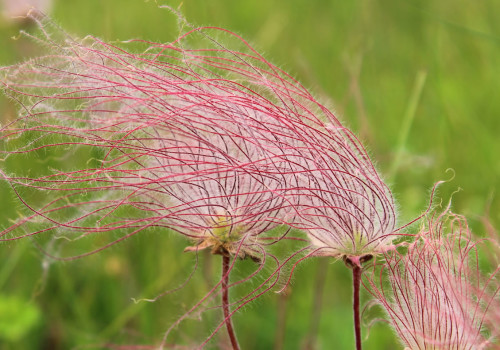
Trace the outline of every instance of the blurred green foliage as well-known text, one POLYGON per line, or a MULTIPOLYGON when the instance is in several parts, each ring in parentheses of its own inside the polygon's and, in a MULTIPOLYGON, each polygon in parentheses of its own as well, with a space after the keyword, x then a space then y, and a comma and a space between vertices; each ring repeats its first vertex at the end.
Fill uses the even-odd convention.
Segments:
MULTIPOLYGON (((460 187, 462 191, 453 196, 453 211, 466 215, 477 234, 484 234, 482 219, 488 218, 494 227, 500 227, 500 202, 496 195, 500 187, 500 98, 500 26, 498 22, 500 3, 493 0, 475 2, 464 0, 424 1, 370 0, 343 1, 301 0, 273 1, 185 0, 180 8, 190 22, 199 25, 214 25, 235 31, 255 45, 267 58, 298 78, 360 135, 394 192, 399 204, 401 225, 426 209, 432 183, 452 177, 445 169, 452 168, 456 177, 439 190, 444 202, 460 187)), ((199 268, 187 286, 152 303, 145 302, 133 303, 132 298, 150 298, 184 283, 195 265, 194 255, 180 253, 188 242, 166 232, 143 232, 99 254, 69 262, 53 261, 39 252, 36 245, 44 245, 41 238, 0 245, 0 324, 9 324, 0 330, 0 349, 67 349, 81 344, 97 349, 106 344, 152 344, 158 341, 169 326, 219 279, 218 257, 200 255, 199 268), (5 309, 15 316, 5 316, 5 309)), ((236 314, 234 321, 243 349, 274 349, 281 326, 286 328, 283 349, 305 349, 310 337, 316 349, 352 349, 353 345, 350 274, 341 262, 332 262, 325 267, 315 260, 299 265, 287 296, 270 293, 236 314), (320 314, 314 314, 314 302, 322 298, 320 314), (316 320, 318 324, 318 333, 310 333, 316 320), (280 315, 286 317, 286 323, 279 322, 280 315)), ((55 1, 51 14, 66 31, 80 37, 91 34, 107 40, 138 38, 164 42, 174 39, 177 33, 176 17, 152 1, 128 0, 55 1)), ((11 64, 40 52, 40 48, 17 35, 23 24, 2 19, 0 25, 0 65, 11 64)), ((204 339, 220 319, 219 310, 204 312, 201 320, 189 318, 171 340, 190 344, 189 339, 204 339)), ((396 349, 400 347, 384 323, 379 323, 365 330, 365 349, 396 349)), ((5 183, 0 183, 0 227, 6 227, 22 207, 5 183)), ((0 163, 9 172, 20 168, 44 172, 52 161, 26 158, 14 164, 0 163)), ((5 123, 14 118, 16 106, 0 98, 0 122, 5 123)), ((234 278, 253 267, 240 263, 234 278)), ((210 347, 219 348, 222 336, 210 342, 210 347)), ((164 1, 175 8, 179 1, 164 1)))
POLYGON ((0 339, 4 341, 13 342, 18 342, 39 323, 40 317, 40 310, 38 306, 16 296, 10 296, 0 295, 0 339))

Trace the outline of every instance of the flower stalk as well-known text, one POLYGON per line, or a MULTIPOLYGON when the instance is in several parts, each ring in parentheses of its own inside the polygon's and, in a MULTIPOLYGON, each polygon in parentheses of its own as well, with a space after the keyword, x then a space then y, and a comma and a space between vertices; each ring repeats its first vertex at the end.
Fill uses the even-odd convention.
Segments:
POLYGON ((372 259, 372 255, 366 255, 364 256, 344 257, 344 262, 348 268, 352 269, 353 281, 353 314, 355 337, 356 350, 362 350, 361 331, 360 304, 360 291, 362 272, 363 272, 362 263, 363 263, 372 259))
POLYGON ((221 285, 222 289, 222 304, 227 333, 229 337, 233 350, 238 350, 240 349, 232 323, 230 311, 229 306, 229 289, 228 289, 230 269, 230 255, 226 254, 222 256, 222 281, 221 285))
POLYGON ((362 271, 360 266, 356 265, 352 267, 353 281, 353 305, 354 325, 356 346, 356 350, 362 350, 361 337, 361 325, 359 308, 360 300, 359 293, 360 295, 360 287, 361 277, 362 271))

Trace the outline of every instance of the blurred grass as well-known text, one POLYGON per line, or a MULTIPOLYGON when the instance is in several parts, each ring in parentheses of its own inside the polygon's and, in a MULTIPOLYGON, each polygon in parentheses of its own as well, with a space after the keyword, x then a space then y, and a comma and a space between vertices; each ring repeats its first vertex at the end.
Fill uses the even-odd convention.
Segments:
MULTIPOLYGON (((272 61, 299 79, 329 105, 344 122, 360 134, 382 173, 389 179, 400 208, 400 222, 405 223, 426 208, 433 182, 450 178, 445 169, 454 168, 455 178, 441 188, 440 195, 445 201, 459 187, 463 190, 453 196, 453 211, 467 215, 478 235, 484 231, 479 219, 487 214, 494 227, 500 227, 500 202, 496 196, 500 186, 500 98, 500 26, 497 19, 500 3, 493 1, 379 1, 267 1, 192 0, 183 2, 182 11, 195 24, 220 26, 242 34, 272 61), (427 79, 419 85, 424 73, 427 79)), ((143 233, 97 255, 71 262, 53 262, 42 256, 30 241, 0 245, 0 303, 14 298, 41 312, 41 316, 24 323, 25 332, 20 339, 0 335, 0 349, 67 349, 79 345, 111 343, 122 344, 153 344, 163 333, 207 288, 206 277, 217 280, 219 265, 217 257, 207 266, 206 256, 201 256, 205 271, 198 271, 187 287, 154 303, 135 303, 130 299, 152 297, 183 282, 194 267, 193 255, 179 254, 187 243, 171 235, 159 232, 143 233)), ((92 34, 107 40, 142 38, 154 41, 169 41, 176 37, 176 19, 167 11, 156 8, 156 3, 133 0, 106 0, 66 1, 55 1, 51 15, 69 32, 81 37, 92 34)), ((338 262, 328 266, 317 343, 318 349, 352 349, 353 343, 349 270, 338 262)), ((285 349, 303 349, 311 321, 318 265, 316 260, 299 266, 287 300, 285 349)), ((276 332, 278 294, 271 293, 234 316, 243 349, 272 349, 276 332)), ((38 51, 24 39, 13 40, 21 26, 2 19, 0 23, 0 65, 12 64, 38 51)), ((202 338, 208 335, 219 315, 211 311, 205 314, 202 322, 191 320, 174 339, 202 338)), ((365 349, 400 349, 384 324, 376 324, 370 331, 365 349)), ((4 183, 0 183, 0 227, 7 225, 20 206, 4 183)), ((0 99, 0 121, 4 123, 14 117, 15 108, 4 99, 0 99)), ((8 170, 47 165, 26 159, 10 166, 8 170)), ((13 316, 0 313, 0 319, 13 316)), ((179 2, 164 2, 176 7, 179 2)), ((217 349, 218 340, 210 344, 217 349)))

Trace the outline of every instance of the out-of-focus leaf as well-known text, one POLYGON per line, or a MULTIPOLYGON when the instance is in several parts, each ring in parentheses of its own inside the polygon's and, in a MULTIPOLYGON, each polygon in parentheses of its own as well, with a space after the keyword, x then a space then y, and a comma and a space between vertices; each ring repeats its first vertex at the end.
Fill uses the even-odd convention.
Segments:
POLYGON ((19 340, 40 323, 41 319, 41 313, 39 307, 35 304, 19 297, 13 296, 0 295, 0 339, 14 342, 19 340))

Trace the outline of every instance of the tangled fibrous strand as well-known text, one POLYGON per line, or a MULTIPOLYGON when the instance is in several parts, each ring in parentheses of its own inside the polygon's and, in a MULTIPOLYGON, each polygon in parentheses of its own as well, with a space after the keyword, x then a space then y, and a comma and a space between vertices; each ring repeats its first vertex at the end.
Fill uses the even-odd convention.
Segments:
POLYGON ((474 242, 465 218, 452 213, 447 207, 445 211, 428 216, 415 241, 408 245, 405 253, 390 251, 385 254, 385 263, 365 279, 365 285, 383 308, 388 316, 389 322, 405 346, 411 349, 488 349, 494 347, 492 335, 496 325, 487 332, 488 321, 494 313, 500 287, 497 280, 498 267, 487 275, 480 271, 478 255, 480 246, 483 242, 474 242))
MULTIPOLYGON (((140 218, 109 222, 99 227, 83 227, 88 233, 126 228, 140 230, 150 226, 176 226, 185 211, 164 198, 179 198, 182 191, 192 193, 197 184, 192 184, 207 174, 210 190, 218 189, 207 196, 207 188, 198 191, 208 198, 227 195, 220 187, 243 186, 244 197, 252 190, 251 199, 240 200, 241 194, 228 194, 250 211, 252 225, 261 219, 288 223, 307 232, 318 255, 335 256, 369 254, 381 251, 390 244, 396 216, 392 195, 377 173, 364 148, 352 133, 346 128, 298 82, 265 59, 237 35, 219 28, 194 28, 169 45, 136 40, 127 45, 144 49, 143 53, 135 54, 92 37, 77 41, 65 36, 57 40, 50 34, 51 24, 43 23, 41 27, 45 36, 37 39, 52 50, 54 54, 3 69, 3 83, 7 93, 24 105, 25 116, 3 128, 3 141, 22 135, 30 140, 4 153, 11 154, 33 153, 49 149, 85 148, 100 164, 96 167, 61 172, 44 177, 10 177, 10 182, 51 191, 66 191, 64 198, 69 204, 61 205, 62 199, 55 200, 28 218, 43 218, 51 222, 56 213, 75 208, 86 215, 66 222, 55 220, 54 227, 76 230, 83 219, 93 223, 96 216, 108 218, 121 207, 132 207, 140 212, 140 218), (108 198, 97 201, 83 201, 75 197, 95 191, 108 194, 108 198), (187 163, 172 170, 174 160, 187 163), (229 185, 215 184, 228 177, 229 185), (189 189, 177 190, 187 180, 189 189), (207 159, 215 149, 213 161, 207 159), (152 215, 144 219, 142 211, 152 215)), ((236 208, 215 208, 216 204, 202 214, 214 217, 239 215, 236 208)), ((184 203, 184 207, 197 208, 208 201, 195 199, 192 203, 184 203)), ((47 20, 34 16, 39 22, 47 20)))
POLYGON ((81 167, 76 170, 61 170, 39 177, 3 175, 16 189, 20 186, 59 194, 41 208, 30 207, 34 214, 1 233, 8 240, 36 233, 16 235, 15 231, 23 222, 41 220, 53 225, 43 230, 83 231, 88 234, 126 228, 140 230, 150 226, 174 229, 194 239, 238 226, 238 232, 255 235, 284 222, 278 211, 289 205, 282 194, 286 179, 268 151, 277 144, 265 144, 271 136, 274 140, 273 130, 257 131, 252 128, 268 116, 255 110, 261 108, 239 84, 212 76, 202 77, 184 56, 184 51, 175 46, 169 46, 172 56, 159 55, 152 46, 146 53, 133 54, 94 38, 76 41, 66 37, 64 42, 55 41, 46 31, 51 28, 42 23, 45 44, 58 54, 39 58, 20 65, 3 68, 3 83, 7 93, 22 104, 24 116, 2 128, 2 140, 5 144, 4 154, 9 157, 43 151, 54 157, 69 153, 87 157, 97 167, 85 167, 70 159, 66 167, 81 167), (133 208, 140 218, 117 218, 119 210, 126 207, 133 208), (86 213, 80 216, 69 218, 68 212, 86 213), (84 201, 92 193, 100 200, 84 201), (260 114, 253 121, 252 113, 260 114))
MULTIPOLYGON (((264 107, 238 84, 211 74, 201 75, 192 65, 181 48, 172 44, 169 56, 159 54, 154 46, 139 54, 134 54, 94 38, 76 41, 63 34, 63 40, 52 37, 52 23, 33 14, 34 19, 41 21, 42 39, 53 54, 18 65, 2 69, 2 82, 6 92, 22 105, 22 116, 2 128, 3 154, 12 161, 41 154, 65 161, 56 163, 59 169, 48 169, 40 176, 18 169, 14 175, 2 172, 17 196, 31 213, 1 232, 2 240, 14 240, 44 233, 55 233, 73 240, 101 233, 110 233, 110 242, 95 250, 68 258, 73 259, 97 252, 149 228, 163 229, 179 233, 191 239, 194 245, 185 249, 193 252, 210 247, 213 253, 242 259, 248 257, 262 264, 250 275, 228 286, 227 275, 187 313, 186 317, 223 289, 247 282, 262 271, 266 260, 277 267, 258 286, 233 304, 239 309, 278 283, 282 266, 278 258, 267 252, 266 247, 286 237, 286 229, 276 237, 263 234, 287 221, 291 206, 284 193, 286 177, 272 152, 282 152, 273 130, 264 129, 268 114, 259 111, 264 107)), ((275 130, 282 126, 271 125, 275 130)))
MULTIPOLYGON (((282 262, 268 252, 267 247, 288 237, 288 230, 276 237, 267 235, 268 231, 283 224, 306 231, 311 242, 307 257, 315 255, 342 256, 365 256, 383 252, 391 245, 396 218, 393 196, 378 174, 361 143, 335 116, 292 77, 267 61, 239 36, 224 29, 207 27, 193 28, 171 43, 162 44, 139 40, 113 45, 94 37, 77 40, 70 37, 41 15, 33 12, 31 17, 40 24, 42 35, 32 36, 52 53, 18 65, 2 68, 0 72, 5 93, 21 105, 21 116, 1 128, 2 158, 15 162, 27 155, 51 159, 51 169, 1 173, 27 210, 27 215, 0 233, 1 240, 12 240, 50 232, 72 239, 110 232, 110 241, 95 250, 71 257, 76 258, 97 252, 149 228, 163 229, 179 233, 191 239, 193 244, 188 251, 210 248, 213 253, 239 258, 275 261, 278 270, 303 253, 303 248, 290 252, 282 262)), ((279 271, 274 270, 259 288, 266 290, 278 283, 279 271)), ((256 290, 240 301, 237 310, 262 292, 256 290)))

